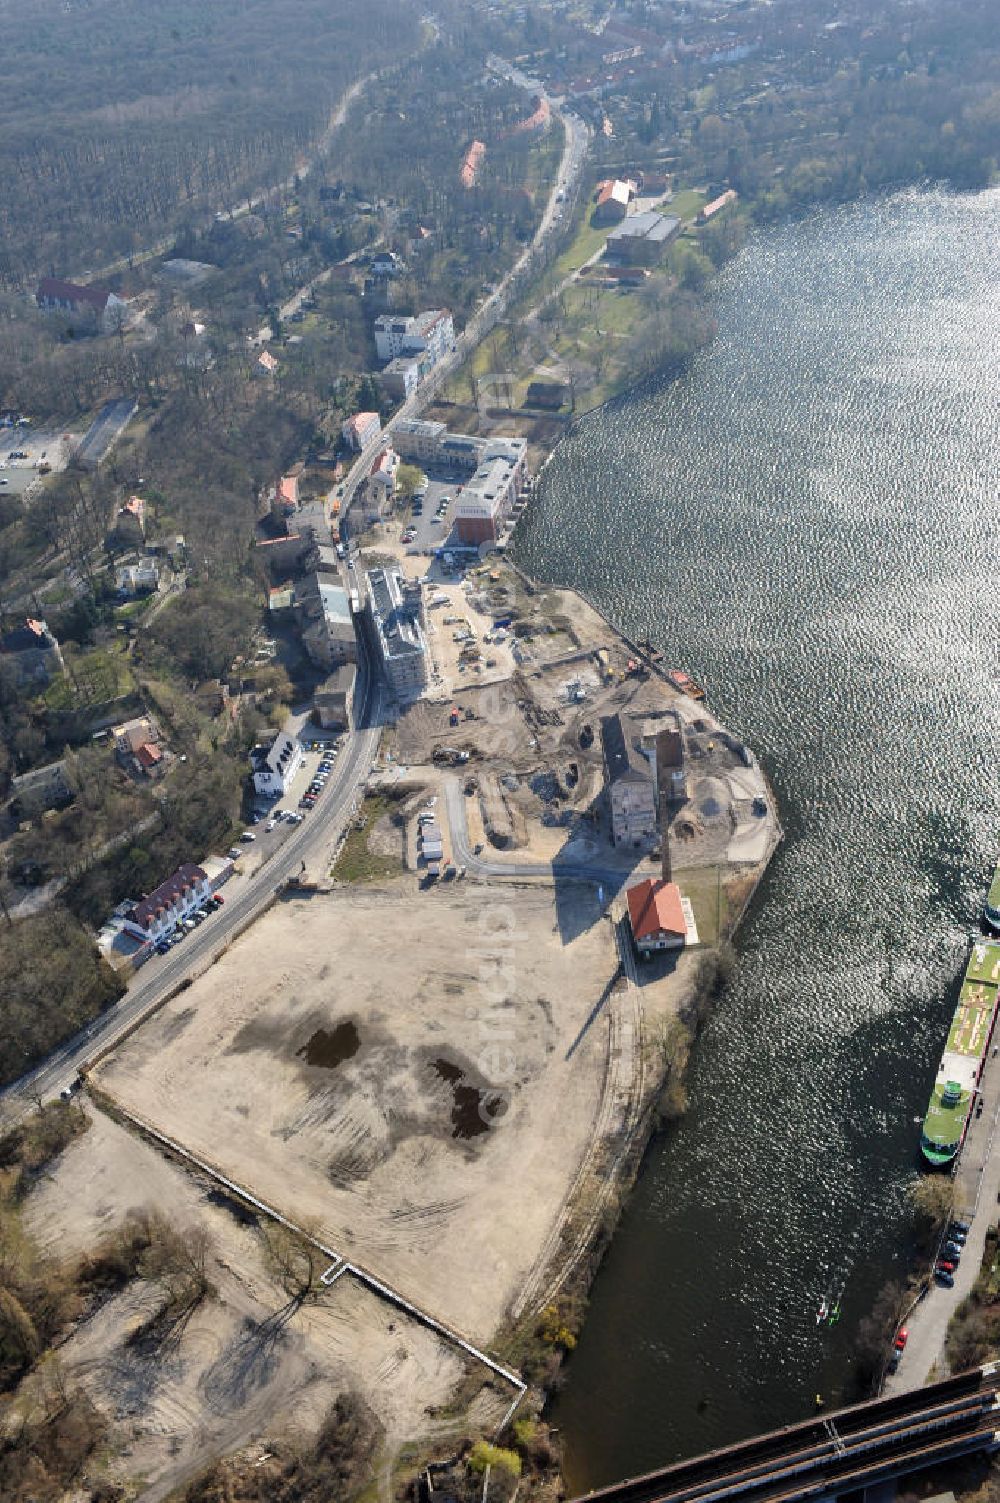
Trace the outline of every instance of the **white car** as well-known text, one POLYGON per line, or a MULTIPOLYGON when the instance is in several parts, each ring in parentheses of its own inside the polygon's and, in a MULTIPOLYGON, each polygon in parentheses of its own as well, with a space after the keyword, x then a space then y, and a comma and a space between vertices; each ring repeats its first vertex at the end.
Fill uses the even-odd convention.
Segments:
POLYGON ((265 830, 268 834, 276 827, 277 819, 272 817, 266 824, 265 830))
POLYGON ((245 843, 250 843, 256 841, 256 835, 250 831, 245 831, 240 835, 240 840, 245 843))

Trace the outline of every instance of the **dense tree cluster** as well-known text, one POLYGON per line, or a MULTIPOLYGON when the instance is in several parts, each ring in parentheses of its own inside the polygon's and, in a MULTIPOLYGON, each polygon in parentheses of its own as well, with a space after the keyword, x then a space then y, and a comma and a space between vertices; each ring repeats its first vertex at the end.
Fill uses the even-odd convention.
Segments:
POLYGON ((91 0, 87 5, 36 0, 28 24, 18 0, 1 0, 0 53, 11 62, 0 98, 0 285, 15 286, 49 271, 67 275, 144 247, 176 225, 179 206, 213 210, 235 204, 251 190, 285 175, 319 135, 338 99, 365 64, 416 45, 419 33, 417 11, 399 0, 344 0, 332 9, 325 0, 175 0, 163 5, 137 5, 128 0, 91 0))

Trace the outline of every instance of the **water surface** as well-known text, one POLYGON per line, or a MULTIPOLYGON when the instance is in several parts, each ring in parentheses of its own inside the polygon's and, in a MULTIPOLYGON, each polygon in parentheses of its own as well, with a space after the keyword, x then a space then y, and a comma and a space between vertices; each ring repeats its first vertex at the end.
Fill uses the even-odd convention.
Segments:
POLYGON ((903 1267, 906 1188, 915 1171, 918 1126, 947 1028, 970 929, 1000 846, 997 521, 1000 397, 1000 191, 971 197, 913 193, 822 213, 759 237, 719 279, 717 339, 680 382, 645 388, 592 416, 557 452, 517 542, 518 561, 542 578, 582 586, 627 632, 650 637, 708 688, 711 706, 757 749, 778 793, 788 835, 739 943, 739 967, 697 1049, 687 1119, 655 1144, 593 1293, 590 1315, 553 1417, 563 1430, 572 1485, 588 1488, 804 1415, 818 1390, 832 1397, 845 1380, 855 1328, 884 1279, 903 1267), (844 1317, 834 1332, 816 1328, 821 1293, 844 1284, 844 1317))

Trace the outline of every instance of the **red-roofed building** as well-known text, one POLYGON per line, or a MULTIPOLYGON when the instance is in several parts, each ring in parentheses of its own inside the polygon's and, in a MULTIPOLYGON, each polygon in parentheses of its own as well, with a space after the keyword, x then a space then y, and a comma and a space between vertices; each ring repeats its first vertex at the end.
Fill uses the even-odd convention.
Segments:
POLYGON ((135 757, 140 766, 148 773, 152 773, 161 764, 163 755, 161 749, 153 743, 144 743, 136 749, 135 757))
POLYGON ((279 509, 286 514, 290 514, 298 508, 298 478, 290 475, 279 478, 276 489, 276 502, 279 509))
POLYGON ((355 413, 342 424, 342 435, 345 442, 353 451, 361 452, 378 439, 381 434, 381 426, 379 413, 366 411, 355 413))
POLYGON ((676 884, 659 879, 645 879, 627 890, 627 899, 630 921, 634 940, 640 955, 649 956, 652 952, 683 947, 688 940, 689 926, 680 891, 676 884))
POLYGON ((195 910, 211 899, 211 886, 205 871, 192 863, 185 863, 170 877, 146 897, 132 907, 125 918, 123 926, 126 932, 140 939, 156 942, 168 936, 195 910))
POLYGON ((592 218, 594 225, 602 225, 619 223, 625 218, 631 196, 630 184, 621 180, 606 180, 598 185, 595 207, 592 218))

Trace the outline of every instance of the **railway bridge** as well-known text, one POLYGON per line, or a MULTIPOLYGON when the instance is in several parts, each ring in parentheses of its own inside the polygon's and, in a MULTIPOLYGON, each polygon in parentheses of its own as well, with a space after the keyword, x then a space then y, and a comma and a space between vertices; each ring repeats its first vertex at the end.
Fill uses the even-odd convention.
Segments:
POLYGON ((820 1503, 862 1491, 879 1483, 976 1452, 1000 1449, 1000 1363, 991 1363, 912 1392, 872 1400, 815 1417, 587 1494, 579 1503, 741 1503, 820 1503))

